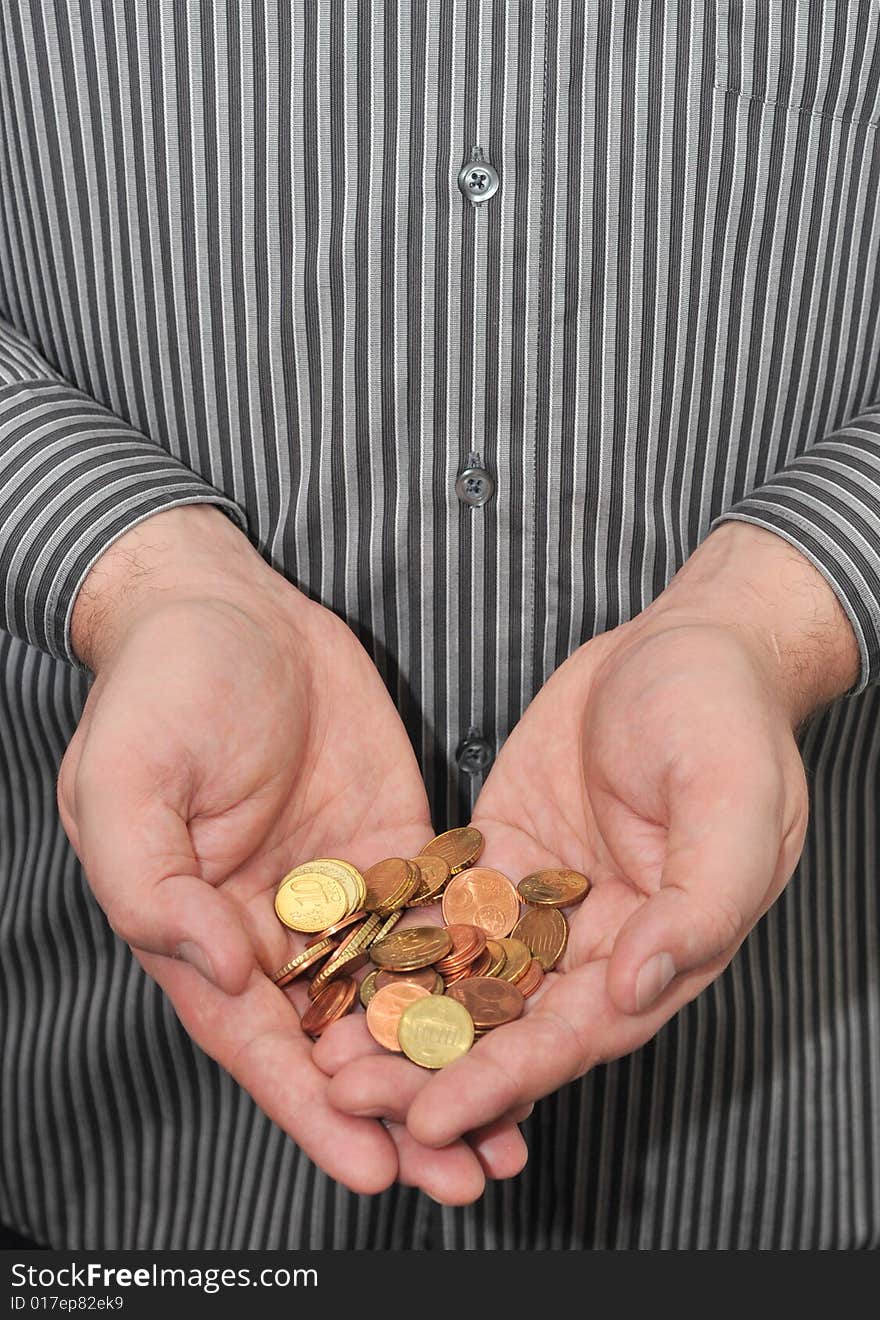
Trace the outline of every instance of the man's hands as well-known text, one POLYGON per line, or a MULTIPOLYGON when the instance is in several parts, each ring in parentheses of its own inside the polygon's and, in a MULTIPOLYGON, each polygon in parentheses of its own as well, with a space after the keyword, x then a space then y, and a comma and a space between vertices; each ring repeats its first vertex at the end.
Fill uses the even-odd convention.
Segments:
POLYGON ((286 869, 311 856, 338 855, 364 867, 392 852, 414 855, 433 833, 424 787, 409 740, 377 671, 347 625, 270 570, 224 515, 211 508, 186 507, 156 515, 125 535, 97 562, 79 595, 73 623, 73 645, 98 675, 61 768, 57 795, 63 823, 110 923, 169 996, 184 1027, 327 1172, 356 1191, 379 1191, 399 1177, 448 1202, 473 1200, 482 1191, 485 1175, 508 1176, 524 1163, 523 1139, 508 1119, 439 1153, 423 1151, 405 1128, 345 1115, 327 1102, 328 1079, 313 1063, 313 1043, 299 1028, 304 988, 281 992, 268 978, 305 943, 280 925, 273 909, 274 890, 286 869))
POLYGON ((582 905, 568 913, 572 928, 565 958, 526 1007, 524 1018, 490 1033, 464 1058, 435 1076, 374 1050, 353 1021, 334 1025, 316 1048, 316 1060, 333 1074, 331 1101, 351 1116, 394 1116, 422 1144, 439 1148, 468 1130, 533 1101, 596 1065, 637 1048, 722 971, 757 920, 775 901, 794 869, 802 847, 808 811, 805 777, 793 730, 818 705, 851 686, 859 668, 854 635, 827 584, 800 554, 771 533, 733 523, 715 531, 656 603, 636 619, 583 645, 549 679, 505 744, 478 799, 472 820, 488 840, 480 862, 517 878, 541 867, 573 867, 592 877, 594 889, 582 905))

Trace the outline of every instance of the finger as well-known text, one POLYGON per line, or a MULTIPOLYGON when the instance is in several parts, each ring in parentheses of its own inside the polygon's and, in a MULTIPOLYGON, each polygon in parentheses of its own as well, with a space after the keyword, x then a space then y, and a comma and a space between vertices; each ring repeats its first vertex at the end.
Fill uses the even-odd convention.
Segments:
POLYGON ((316 1041, 313 1052, 314 1062, 328 1077, 332 1077, 346 1064, 365 1058, 381 1057, 388 1058, 388 1052, 377 1043, 367 1028, 365 1014, 356 1011, 336 1022, 316 1041))
POLYGON ((397 1148, 399 1173, 397 1178, 405 1185, 418 1187, 434 1200, 446 1205, 455 1206, 470 1204, 479 1198, 484 1191, 486 1178, 480 1161, 468 1144, 460 1140, 441 1150, 431 1150, 420 1145, 401 1123, 390 1123, 388 1130, 397 1148))
POLYGON ((496 1181, 517 1176, 526 1165, 528 1157, 528 1146, 516 1123, 505 1117, 466 1135, 466 1140, 472 1147, 486 1175, 496 1181))
POLYGON ((362 1056, 345 1063, 331 1079, 328 1086, 328 1100, 341 1112, 363 1117, 384 1118, 405 1123, 411 1103, 427 1083, 431 1074, 400 1056, 383 1051, 378 1055, 362 1056))
POLYGON ((167 993, 185 1029, 206 1053, 223 1066, 277 1125, 287 1132, 316 1164, 353 1191, 369 1195, 386 1189, 397 1178, 398 1164, 395 1144, 380 1123, 346 1114, 331 1107, 327 1096, 328 1080, 311 1059, 312 1041, 303 1033, 296 1012, 287 998, 260 973, 255 970, 244 992, 232 997, 202 979, 193 969, 177 961, 151 955, 138 955, 142 964, 167 993))
POLYGON ((721 970, 764 909, 777 877, 784 829, 780 794, 756 792, 754 783, 732 787, 720 781, 708 797, 704 783, 698 800, 684 794, 672 806, 670 827, 660 886, 623 924, 614 944, 607 973, 610 998, 622 1012, 641 1013, 653 1005, 677 976, 702 968, 721 970))
MULTIPOLYGON (((398 1056, 380 1050, 378 1054, 347 1059, 330 1081, 327 1098, 338 1110, 360 1117, 405 1122, 415 1099, 430 1082, 433 1074, 398 1056)), ((526 1161, 527 1149, 516 1124, 531 1114, 533 1103, 525 1102, 508 1113, 494 1116, 491 1124, 466 1134, 486 1173, 493 1178, 507 1178, 520 1172, 526 1161)), ((458 1135, 464 1135, 467 1130, 463 1127, 458 1135)))
MULTIPOLYGON (((411 1100, 406 1126, 419 1143, 436 1148, 533 1102, 580 1076, 597 1063, 616 1058, 644 1044, 674 1012, 700 992, 713 977, 702 972, 681 977, 654 1009, 638 1016, 621 1013, 609 999, 606 986, 607 959, 558 977, 552 988, 534 1008, 527 1004, 525 1017, 489 1032, 462 1058, 430 1077, 411 1100)), ((333 1081, 341 1085, 342 1072, 333 1081)))
POLYGON ((163 800, 154 786, 142 781, 135 766, 128 770, 118 766, 115 773, 91 771, 86 779, 81 771, 77 791, 77 818, 80 856, 91 887, 115 932, 131 946, 168 957, 182 957, 208 979, 230 994, 240 993, 247 983, 255 964, 254 944, 237 907, 227 896, 202 880, 185 821, 172 804, 163 800))

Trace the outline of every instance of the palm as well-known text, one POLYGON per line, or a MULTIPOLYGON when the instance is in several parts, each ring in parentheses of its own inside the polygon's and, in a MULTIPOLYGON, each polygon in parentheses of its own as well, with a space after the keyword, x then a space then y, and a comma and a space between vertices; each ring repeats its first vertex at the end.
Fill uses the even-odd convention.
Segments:
POLYGON ((357 1190, 378 1191, 399 1175, 449 1199, 472 1199, 484 1181, 477 1157, 468 1149, 453 1150, 441 1169, 420 1173, 416 1143, 367 1119, 339 1115, 326 1103, 327 1080, 313 1062, 313 1044, 299 1025, 306 990, 299 984, 280 992, 268 978, 306 942, 279 924, 272 903, 279 879, 291 866, 315 856, 341 856, 364 868, 386 855, 414 855, 433 833, 425 791, 407 735, 376 670, 348 627, 320 606, 298 604, 294 630, 255 635, 248 618, 233 608, 190 606, 141 630, 134 651, 96 683, 62 769, 59 798, 68 831, 83 860, 97 896, 141 963, 165 990, 185 1028, 321 1166, 357 1190), (166 951, 168 921, 187 925, 210 954, 218 985, 166 951), (134 855, 152 877, 151 886, 119 885, 134 855), (120 786, 113 772, 127 785, 124 800, 112 801, 120 786), (186 661, 169 666, 169 651, 186 661))
POLYGON ((749 928, 782 889, 800 850, 806 818, 803 771, 789 727, 766 700, 747 655, 738 644, 713 632, 674 630, 644 640, 624 626, 581 647, 545 684, 507 741, 477 800, 472 820, 487 840, 480 862, 516 879, 541 868, 570 867, 589 875, 593 887, 583 904, 567 912, 571 927, 566 953, 515 1022, 487 1034, 465 1058, 431 1079, 406 1073, 405 1061, 377 1058, 338 1070, 330 1097, 345 1112, 371 1101, 374 1113, 407 1094, 409 1129, 426 1144, 442 1145, 470 1123, 481 1123, 515 1105, 540 1097, 594 1065, 637 1048, 726 965, 749 928), (636 1012, 637 972, 660 928, 682 956, 681 973, 650 1007, 636 1012))

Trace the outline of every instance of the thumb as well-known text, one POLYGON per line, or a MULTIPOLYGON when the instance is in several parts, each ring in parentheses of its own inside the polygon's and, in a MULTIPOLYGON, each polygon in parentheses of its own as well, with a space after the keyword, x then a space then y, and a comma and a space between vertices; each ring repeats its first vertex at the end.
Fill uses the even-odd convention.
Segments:
POLYGON ((757 919, 775 898, 783 831, 781 813, 773 800, 776 795, 760 796, 749 788, 718 787, 707 809, 704 784, 699 801, 680 801, 672 812, 660 888, 626 920, 615 941, 607 972, 608 993, 617 1008, 628 1014, 644 1012, 653 1005, 675 977, 717 964, 716 973, 722 970, 757 919))
POLYGON ((234 902, 203 879, 184 817, 172 802, 166 801, 144 767, 135 758, 129 767, 80 766, 76 786, 76 846, 91 888, 115 932, 129 945, 153 953, 182 958, 225 992, 236 995, 245 988, 256 961, 253 945, 234 902))

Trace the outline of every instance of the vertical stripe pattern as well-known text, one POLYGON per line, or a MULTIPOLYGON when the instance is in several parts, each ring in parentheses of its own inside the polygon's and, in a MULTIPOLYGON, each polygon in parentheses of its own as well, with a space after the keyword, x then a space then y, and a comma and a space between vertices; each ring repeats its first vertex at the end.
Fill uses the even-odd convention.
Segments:
POLYGON ((647 1248, 866 1247, 880 1240, 880 976, 876 879, 880 646, 880 7, 878 0, 385 0, 254 1, 0 0, 0 626, 0 1219, 57 1247, 647 1248), (801 548, 832 584, 857 634, 863 665, 853 692, 814 721, 802 740, 813 800, 806 847, 794 881, 722 978, 642 1050, 547 1098, 528 1121, 530 1165, 465 1210, 442 1210, 407 1188, 361 1199, 327 1180, 184 1035, 165 1000, 107 928, 60 828, 53 781, 89 688, 70 651, 69 614, 83 574, 114 538, 158 509, 198 500, 219 503, 283 575, 347 620, 371 651, 414 741, 438 830, 466 821, 481 782, 458 771, 454 749, 472 726, 498 748, 547 677, 580 643, 641 611, 718 522, 736 517, 771 529, 801 548), (473 207, 455 181, 474 146, 499 170, 500 191, 473 207), (459 502, 455 476, 470 461, 489 469, 497 491, 480 509, 459 502))

